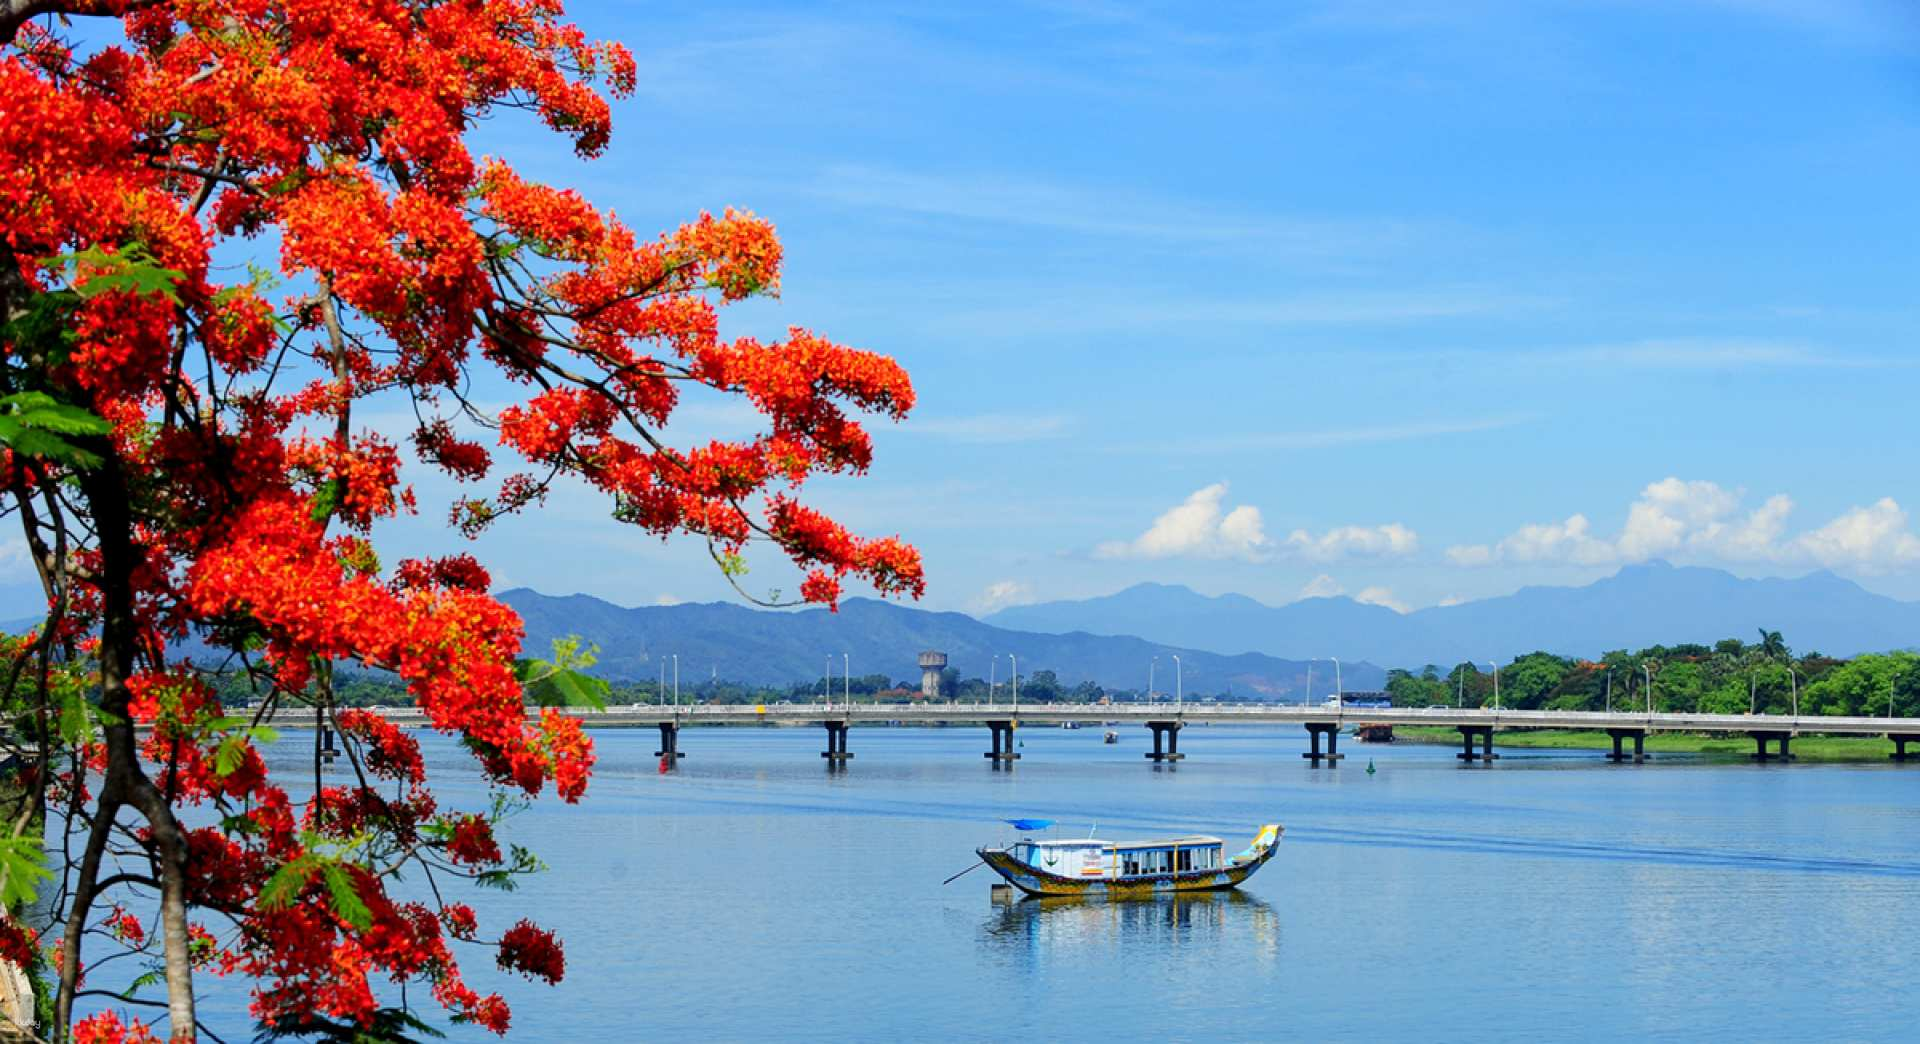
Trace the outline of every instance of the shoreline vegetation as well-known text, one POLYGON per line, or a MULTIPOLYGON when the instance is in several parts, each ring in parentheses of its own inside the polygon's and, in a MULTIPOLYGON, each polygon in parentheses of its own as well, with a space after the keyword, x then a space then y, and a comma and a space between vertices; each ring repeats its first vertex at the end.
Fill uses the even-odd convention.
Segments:
MULTIPOLYGON (((1806 733, 1794 737, 1791 750, 1797 761, 1884 763, 1894 751, 1894 743, 1882 736, 1835 736, 1806 733)), ((1655 732, 1646 737, 1645 748, 1649 755, 1684 754, 1742 761, 1754 752, 1754 741, 1744 733, 1655 732)), ((1604 730, 1500 730, 1494 736, 1495 748, 1531 749, 1612 750, 1612 740, 1604 730)), ((1448 726, 1397 726, 1394 730, 1394 743, 1460 746, 1459 732, 1448 726)))

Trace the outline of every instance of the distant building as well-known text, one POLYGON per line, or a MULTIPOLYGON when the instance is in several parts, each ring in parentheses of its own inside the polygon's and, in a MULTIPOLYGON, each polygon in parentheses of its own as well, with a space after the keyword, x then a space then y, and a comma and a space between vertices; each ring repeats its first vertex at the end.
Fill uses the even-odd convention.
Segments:
POLYGON ((924 651, 919 655, 918 662, 923 673, 921 689, 921 696, 926 699, 938 699, 941 695, 941 687, 942 673, 948 665, 947 653, 939 651, 924 651))

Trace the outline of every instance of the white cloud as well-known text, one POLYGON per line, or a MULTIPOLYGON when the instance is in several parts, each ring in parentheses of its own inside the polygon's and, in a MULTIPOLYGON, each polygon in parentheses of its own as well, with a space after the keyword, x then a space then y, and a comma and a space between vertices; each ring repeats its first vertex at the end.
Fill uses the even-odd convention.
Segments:
POLYGON ((675 595, 668 593, 662 593, 654 600, 654 605, 659 606, 672 606, 683 604, 683 600, 675 595))
POLYGON ((1031 601, 1031 589, 1024 583, 1013 580, 1001 580, 990 584, 971 602, 975 612, 983 614, 993 612, 1006 607, 1031 601))
POLYGON ((1892 498, 1883 498, 1869 507, 1855 507, 1820 528, 1802 535, 1794 543, 1793 547, 1824 566, 1854 565, 1883 568, 1920 561, 1920 539, 1908 531, 1908 515, 1892 498))
POLYGON ((1890 497, 1867 507, 1856 507, 1816 529, 1788 539, 1787 518, 1795 508, 1791 496, 1775 493, 1751 511, 1743 509, 1744 493, 1709 481, 1668 478, 1647 485, 1629 508, 1621 531, 1611 539, 1595 535, 1585 514, 1573 514, 1562 522, 1524 525, 1495 544, 1457 545, 1445 551, 1452 564, 1468 567, 1507 563, 1554 563, 1600 566, 1684 556, 1729 561, 1849 567, 1871 572, 1920 563, 1920 539, 1910 531, 1907 513, 1890 497))
POLYGON ((1314 560, 1330 560, 1350 556, 1406 556, 1417 550, 1418 538, 1415 532, 1397 522, 1374 527, 1350 526, 1336 527, 1317 537, 1302 529, 1293 531, 1285 541, 1287 547, 1305 557, 1314 560))
POLYGON ((1344 587, 1327 574, 1320 574, 1301 588, 1299 599, 1333 597, 1338 596, 1344 593, 1344 587))
POLYGON ((1386 607, 1397 613, 1404 614, 1409 611, 1408 605, 1396 597, 1390 588, 1382 586, 1368 586, 1354 596, 1354 600, 1359 603, 1386 607))
POLYGON ((1145 533, 1131 542, 1107 542, 1094 550, 1098 558, 1166 558, 1173 557, 1235 558, 1253 561, 1264 558, 1272 545, 1264 534, 1260 509, 1243 504, 1223 513, 1223 502, 1228 488, 1225 482, 1208 485, 1189 496, 1183 503, 1159 516, 1145 533))
POLYGON ((1456 594, 1449 594, 1441 599, 1437 604, 1441 607, 1449 607, 1463 604, 1468 600, 1464 597, 1456 594))

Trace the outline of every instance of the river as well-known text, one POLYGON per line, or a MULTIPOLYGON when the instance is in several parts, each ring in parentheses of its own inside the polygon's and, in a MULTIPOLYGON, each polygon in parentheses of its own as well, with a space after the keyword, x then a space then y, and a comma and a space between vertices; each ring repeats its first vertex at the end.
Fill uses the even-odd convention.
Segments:
MULTIPOLYGON (((558 988, 501 977, 481 952, 464 958, 474 986, 501 989, 515 1008, 514 1039, 536 1041, 679 1039, 1241 1039, 1283 1036, 1378 1040, 1535 1039, 1573 1037, 1911 1039, 1919 1025, 1920 767, 1747 764, 1675 756, 1639 766, 1610 764, 1595 752, 1513 751, 1491 766, 1461 767, 1449 746, 1350 746, 1340 768, 1309 768, 1301 729, 1219 726, 1186 729, 1177 767, 1147 763, 1148 731, 1120 726, 1121 744, 1103 745, 1100 728, 1021 730, 1022 761, 1007 771, 986 762, 986 729, 855 728, 845 772, 828 771, 820 728, 685 730, 675 771, 661 773, 653 730, 594 732, 600 760, 586 801, 572 808, 544 799, 505 829, 551 865, 512 894, 479 893, 483 927, 530 916, 564 935, 570 972, 558 988), (1011 837, 1002 818, 1058 819, 1055 835, 1119 839, 1176 832, 1217 833, 1237 851, 1262 821, 1286 824, 1279 854, 1236 894, 1191 900, 1104 904, 992 903, 984 867, 943 886, 981 844, 1011 837)), ((427 748, 445 807, 479 807, 485 796, 459 749, 436 737, 427 748)), ((216 1025, 243 1031, 241 984, 209 983, 206 1012, 216 1025)), ((470 1028, 452 1027, 452 1040, 492 1039, 470 1028)))

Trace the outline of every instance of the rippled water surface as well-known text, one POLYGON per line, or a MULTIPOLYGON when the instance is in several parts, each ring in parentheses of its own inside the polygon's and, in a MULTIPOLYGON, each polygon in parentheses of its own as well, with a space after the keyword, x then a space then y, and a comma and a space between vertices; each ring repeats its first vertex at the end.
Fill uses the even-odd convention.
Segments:
MULTIPOLYGON (((1177 768, 1146 763, 1147 730, 1119 725, 1122 743, 1104 746, 1100 730, 1022 729, 1023 759, 1010 771, 986 762, 986 729, 854 729, 847 771, 829 772, 820 728, 686 730, 678 768, 660 773, 655 731, 596 731, 600 763, 587 801, 575 808, 544 800, 508 828, 552 866, 511 896, 482 895, 483 923, 529 915, 564 934, 570 975, 558 989, 502 978, 477 954, 466 960, 476 986, 502 989, 516 1009, 515 1039, 1165 1039, 1309 1036, 1343 1039, 1533 1039, 1573 1037, 1912 1039, 1919 1031, 1920 767, 1761 765, 1672 758, 1641 766, 1607 764, 1596 752, 1510 752, 1494 766, 1461 767, 1446 746, 1353 747, 1339 769, 1308 767, 1299 729, 1189 727, 1177 768), (984 867, 942 887, 1017 815, 1056 818, 1062 837, 1095 829, 1110 841, 1173 831, 1218 833, 1236 850, 1262 821, 1287 825, 1279 855, 1236 894, 1177 902, 993 904, 984 867)), ((448 806, 484 800, 456 747, 430 745, 448 806)), ((243 1022, 231 988, 208 1000, 216 1021, 243 1022)))

